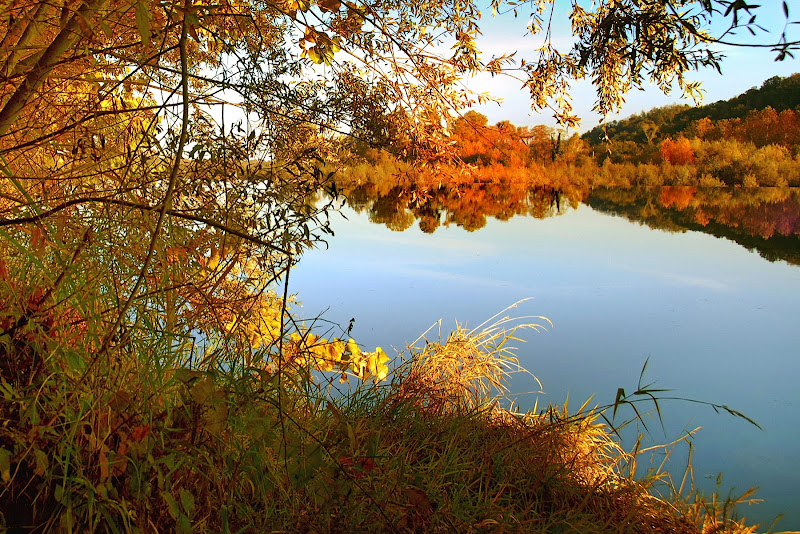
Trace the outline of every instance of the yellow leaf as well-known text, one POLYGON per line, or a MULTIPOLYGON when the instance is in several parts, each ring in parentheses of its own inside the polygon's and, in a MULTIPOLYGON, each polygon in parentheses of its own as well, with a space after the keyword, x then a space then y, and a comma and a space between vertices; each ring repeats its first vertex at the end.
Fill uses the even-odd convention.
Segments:
POLYGON ((361 351, 357 344, 351 337, 346 344, 346 349, 350 354, 350 361, 358 361, 361 357, 361 351))
POLYGON ((373 376, 376 381, 383 381, 388 375, 388 367, 386 364, 390 359, 385 353, 381 347, 377 347, 375 353, 370 353, 368 361, 368 368, 369 374, 373 376))

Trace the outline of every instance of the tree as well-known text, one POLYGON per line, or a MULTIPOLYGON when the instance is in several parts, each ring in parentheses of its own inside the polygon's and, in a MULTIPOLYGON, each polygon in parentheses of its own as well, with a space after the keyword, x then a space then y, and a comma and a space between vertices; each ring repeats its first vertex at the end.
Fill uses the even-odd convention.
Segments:
POLYGON ((667 139, 662 142, 660 148, 661 155, 665 162, 675 165, 686 165, 694 162, 694 154, 691 146, 689 140, 684 137, 681 137, 676 140, 667 139))

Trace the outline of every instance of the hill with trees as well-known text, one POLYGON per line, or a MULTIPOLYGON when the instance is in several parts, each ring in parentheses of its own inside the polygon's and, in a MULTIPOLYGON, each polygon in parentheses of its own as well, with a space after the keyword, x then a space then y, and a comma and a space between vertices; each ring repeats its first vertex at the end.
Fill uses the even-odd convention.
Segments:
POLYGON ((583 134, 582 138, 594 146, 602 145, 607 139, 615 143, 630 141, 644 145, 656 143, 668 137, 695 131, 697 122, 707 120, 714 122, 735 119, 744 119, 768 108, 779 114, 784 111, 796 111, 800 105, 800 73, 784 78, 776 76, 764 81, 760 87, 755 87, 733 98, 695 107, 684 104, 679 104, 655 108, 630 117, 598 126, 583 134))

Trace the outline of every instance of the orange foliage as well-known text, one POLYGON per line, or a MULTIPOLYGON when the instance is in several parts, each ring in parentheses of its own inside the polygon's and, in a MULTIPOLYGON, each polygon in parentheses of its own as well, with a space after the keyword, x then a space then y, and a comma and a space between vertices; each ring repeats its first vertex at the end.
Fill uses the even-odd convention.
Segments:
POLYGON ((800 144, 800 118, 795 110, 788 109, 779 113, 770 106, 764 109, 751 111, 746 117, 722 120, 714 123, 708 118, 701 119, 695 123, 693 128, 697 137, 706 140, 732 139, 742 143, 753 143, 757 148, 773 144, 790 148, 800 144))
POLYGON ((458 155, 464 162, 486 166, 494 164, 500 164, 514 167, 526 165, 530 159, 530 149, 528 144, 532 135, 526 127, 517 127, 508 121, 502 121, 493 126, 488 126, 486 117, 474 111, 470 111, 456 121, 452 128, 452 134, 456 147, 458 155))
POLYGON ((688 139, 681 137, 676 140, 668 139, 664 140, 661 145, 660 150, 662 157, 665 161, 674 165, 684 165, 694 163, 694 154, 688 139))

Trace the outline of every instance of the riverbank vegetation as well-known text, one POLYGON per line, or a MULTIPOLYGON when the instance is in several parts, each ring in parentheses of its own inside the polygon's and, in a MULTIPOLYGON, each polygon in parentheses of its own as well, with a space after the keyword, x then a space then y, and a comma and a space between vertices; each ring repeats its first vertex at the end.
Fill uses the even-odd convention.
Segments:
MULTIPOLYGON (((86 331, 98 326, 84 317, 86 306, 57 316, 45 309, 33 309, 3 348, 2 395, 3 429, 0 465, 3 487, 2 524, 11 531, 194 532, 255 532, 280 531, 326 532, 493 531, 536 532, 754 532, 734 517, 735 503, 751 499, 749 493, 723 502, 693 491, 690 478, 673 481, 667 473, 636 474, 637 461, 649 451, 623 452, 608 423, 613 407, 595 408, 587 404, 575 410, 554 406, 519 414, 501 401, 509 374, 520 370, 507 345, 520 326, 504 317, 478 331, 457 330, 445 340, 414 347, 385 380, 379 365, 366 364, 360 373, 351 371, 361 352, 348 345, 344 364, 337 343, 314 338, 296 339, 285 351, 295 357, 275 369, 249 364, 252 354, 228 348, 223 368, 192 365, 190 346, 174 339, 155 344, 150 336, 133 335, 122 342, 129 358, 88 363, 86 331)), ((19 324, 17 317, 4 315, 2 325, 19 324)))
MULTIPOLYGON (((304 251, 331 233, 329 218, 342 196, 332 176, 355 150, 393 150, 386 166, 437 165, 445 178, 485 172, 483 180, 514 182, 513 168, 534 164, 505 155, 525 151, 534 137, 506 142, 511 124, 481 130, 499 150, 478 145, 466 123, 455 146, 447 117, 484 97, 463 92, 459 81, 470 72, 500 73, 515 62, 513 51, 484 63, 476 46, 481 12, 469 1, 222 0, 212 3, 178 0, 6 1, 0 2, 0 362, 0 527, 10 532, 475 531, 750 531, 733 518, 728 504, 690 491, 658 494, 665 477, 634 477, 636 454, 619 451, 603 410, 551 408, 519 415, 494 401, 510 360, 503 329, 465 333, 411 351, 404 362, 391 363, 381 347, 361 347, 346 328, 298 321, 288 279, 304 251), (458 147, 476 168, 453 168, 458 147)), ((645 0, 637 3, 599 2, 588 11, 575 3, 569 15, 580 29, 569 54, 545 45, 538 60, 516 63, 536 107, 552 106, 563 124, 574 124, 566 95, 568 78, 594 78, 601 113, 617 110, 625 93, 647 82, 697 93, 684 72, 720 63, 704 29, 714 20, 733 29, 756 29, 747 4, 708 0, 694 10, 666 10, 664 2, 645 0)), ((565 188, 574 181, 573 166, 592 158, 580 138, 556 141, 536 133, 551 161, 562 162, 565 188)), ((528 32, 550 34, 545 0, 533 4, 528 32)), ((773 49, 784 58, 799 46, 784 33, 773 49)), ((508 195, 495 203, 502 217, 519 208, 508 195)), ((517 9, 516 3, 494 1, 494 10, 517 9)), ((427 199, 428 186, 404 193, 427 199)))

